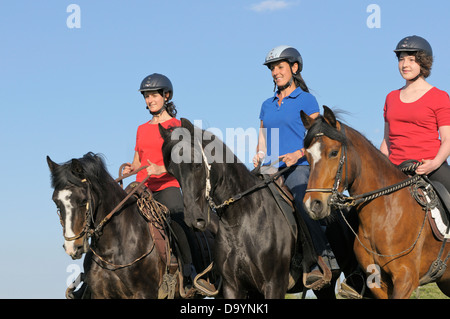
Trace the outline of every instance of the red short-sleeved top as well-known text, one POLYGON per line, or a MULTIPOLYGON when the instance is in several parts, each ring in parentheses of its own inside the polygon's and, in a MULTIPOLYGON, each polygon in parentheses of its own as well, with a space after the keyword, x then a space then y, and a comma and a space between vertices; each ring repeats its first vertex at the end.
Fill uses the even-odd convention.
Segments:
MULTIPOLYGON (((161 166, 164 165, 162 151, 163 140, 160 134, 158 124, 152 124, 148 122, 139 126, 137 131, 135 151, 138 152, 142 167, 148 165, 147 159, 148 160, 153 163, 161 166)), ((159 191, 168 187, 180 187, 180 186, 176 179, 171 175, 167 173, 160 175, 153 175, 147 180, 146 185, 153 192, 159 191)), ((173 118, 160 124, 165 128, 181 126, 180 120, 173 118)), ((139 171, 136 177, 136 181, 141 182, 147 175, 146 169, 139 171)))
POLYGON ((394 90, 387 95, 384 108, 384 117, 389 126, 390 161, 397 165, 406 160, 414 159, 419 161, 423 159, 434 159, 440 147, 441 143, 438 130, 442 126, 450 126, 450 99, 448 93, 433 87, 415 102, 409 103, 402 102, 400 98, 400 90, 394 90))

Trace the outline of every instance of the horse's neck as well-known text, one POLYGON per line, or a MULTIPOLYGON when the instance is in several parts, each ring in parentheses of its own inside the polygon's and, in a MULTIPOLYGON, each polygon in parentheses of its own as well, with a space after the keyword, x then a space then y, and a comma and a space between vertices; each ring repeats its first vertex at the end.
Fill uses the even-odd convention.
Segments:
MULTIPOLYGON (((230 199, 234 196, 241 194, 253 187, 257 182, 257 178, 242 164, 225 164, 225 168, 219 175, 218 179, 214 186, 214 191, 212 195, 213 200, 216 205, 219 205, 230 199)), ((252 200, 252 196, 244 196, 236 202, 224 207, 224 215, 221 217, 225 220, 228 220, 232 225, 238 219, 244 216, 245 210, 243 211, 235 208, 244 203, 252 200)))
MULTIPOLYGON (((130 237, 135 234, 143 234, 141 237, 147 236, 148 231, 147 230, 148 226, 145 220, 141 216, 136 202, 132 203, 133 199, 128 199, 117 212, 113 214, 107 222, 103 226, 101 239, 102 236, 108 237, 108 241, 98 242, 104 244, 108 243, 111 245, 120 245, 130 237)), ((97 215, 94 226, 96 226, 106 218, 120 203, 126 196, 126 193, 122 192, 119 190, 114 190, 109 192, 102 198, 101 203, 98 208, 97 215)))
POLYGON ((352 159, 349 169, 353 177, 351 183, 352 184, 349 191, 351 195, 355 195, 380 189, 397 183, 406 178, 406 176, 389 161, 389 159, 378 150, 367 140, 362 135, 357 139, 352 139, 352 146, 349 147, 349 152, 348 156, 352 159))

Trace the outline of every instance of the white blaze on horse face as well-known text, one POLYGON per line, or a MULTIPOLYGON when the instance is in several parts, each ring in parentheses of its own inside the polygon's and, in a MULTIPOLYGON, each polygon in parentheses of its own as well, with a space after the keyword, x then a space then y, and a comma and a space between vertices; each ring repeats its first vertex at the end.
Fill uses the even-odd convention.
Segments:
POLYGON ((312 147, 308 148, 307 151, 311 156, 313 161, 311 164, 312 167, 320 161, 321 157, 321 146, 320 142, 315 142, 312 147))
MULTIPOLYGON (((61 190, 58 194, 57 198, 61 201, 64 206, 65 211, 64 230, 65 231, 64 235, 67 237, 71 237, 75 236, 72 227, 72 221, 73 207, 70 200, 72 193, 70 190, 61 190)), ((71 256, 75 254, 74 241, 69 241, 65 240, 64 247, 67 254, 71 256)))

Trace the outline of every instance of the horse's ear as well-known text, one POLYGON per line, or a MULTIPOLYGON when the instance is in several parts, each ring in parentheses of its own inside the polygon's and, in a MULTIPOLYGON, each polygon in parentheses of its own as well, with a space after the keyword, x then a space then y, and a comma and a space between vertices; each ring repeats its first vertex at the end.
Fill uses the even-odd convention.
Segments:
POLYGON ((332 110, 325 105, 323 105, 324 113, 323 118, 324 116, 325 121, 330 125, 335 128, 337 128, 337 123, 336 118, 332 110))
POLYGON ((300 116, 304 126, 307 130, 311 127, 314 121, 314 119, 306 114, 302 109, 300 112, 300 116))
POLYGON ((71 166, 71 170, 73 174, 81 179, 84 179, 85 177, 84 170, 80 161, 76 159, 72 159, 71 166))
POLYGON ((51 160, 49 156, 47 156, 47 162, 51 173, 53 174, 55 170, 59 165, 51 160))
POLYGON ((182 118, 181 119, 181 127, 188 129, 189 133, 190 131, 191 136, 194 136, 194 126, 188 119, 182 118))
POLYGON ((164 141, 168 140, 169 139, 170 139, 171 134, 171 130, 169 129, 164 128, 160 123, 158 125, 160 134, 164 141))

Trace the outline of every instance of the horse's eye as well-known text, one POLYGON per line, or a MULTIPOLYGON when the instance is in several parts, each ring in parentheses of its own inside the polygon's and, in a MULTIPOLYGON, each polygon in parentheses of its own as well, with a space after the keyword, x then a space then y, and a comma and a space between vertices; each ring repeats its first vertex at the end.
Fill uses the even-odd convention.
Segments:
POLYGON ((329 157, 332 158, 337 157, 337 156, 339 152, 340 151, 335 150, 333 151, 331 151, 329 157))

